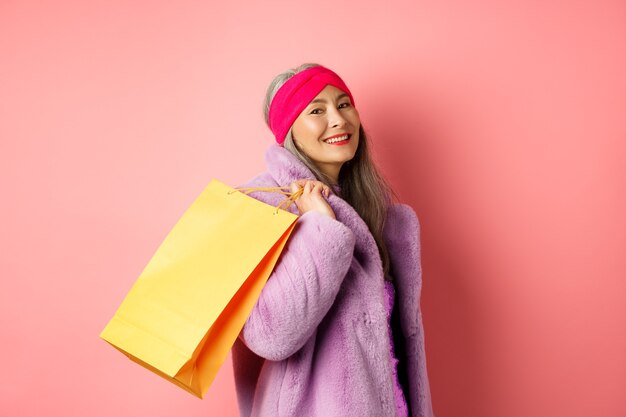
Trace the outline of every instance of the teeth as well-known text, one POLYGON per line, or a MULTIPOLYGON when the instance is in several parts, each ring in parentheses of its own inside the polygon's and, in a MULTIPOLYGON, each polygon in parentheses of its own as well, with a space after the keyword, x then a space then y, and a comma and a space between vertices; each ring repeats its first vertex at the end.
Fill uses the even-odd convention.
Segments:
POLYGON ((330 143, 330 144, 345 140, 349 139, 347 134, 339 137, 338 137, 327 140, 326 143, 330 143))

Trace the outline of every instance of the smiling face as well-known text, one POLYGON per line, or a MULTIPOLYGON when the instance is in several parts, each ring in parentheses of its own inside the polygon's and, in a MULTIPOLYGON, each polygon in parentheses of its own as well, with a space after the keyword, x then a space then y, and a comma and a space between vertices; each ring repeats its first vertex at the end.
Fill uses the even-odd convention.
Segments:
POLYGON ((322 171, 337 182, 339 171, 342 165, 353 158, 358 147, 360 122, 359 114, 352 104, 348 95, 341 90, 328 84, 309 104, 300 114, 292 126, 292 135, 295 143, 322 171))

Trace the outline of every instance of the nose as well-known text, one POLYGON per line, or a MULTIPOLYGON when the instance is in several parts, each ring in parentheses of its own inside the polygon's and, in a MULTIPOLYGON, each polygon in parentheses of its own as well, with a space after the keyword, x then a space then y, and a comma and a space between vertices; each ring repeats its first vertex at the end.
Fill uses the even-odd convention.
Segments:
POLYGON ((334 111, 329 113, 329 120, 331 127, 339 127, 344 126, 347 122, 346 120, 337 109, 334 109, 334 111))

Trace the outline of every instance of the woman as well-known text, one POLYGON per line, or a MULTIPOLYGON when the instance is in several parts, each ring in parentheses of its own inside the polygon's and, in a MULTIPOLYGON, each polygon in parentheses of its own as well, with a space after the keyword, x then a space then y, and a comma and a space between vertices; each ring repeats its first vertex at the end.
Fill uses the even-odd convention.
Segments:
MULTIPOLYGON (((300 216, 290 238, 239 337, 233 348, 233 364, 241 417, 309 416, 334 417, 433 416, 425 358, 422 320, 419 302, 421 286, 419 224, 415 212, 407 205, 391 202, 391 190, 376 170, 369 156, 366 137, 350 90, 336 73, 318 64, 305 64, 275 78, 268 88, 264 108, 266 121, 278 141, 267 149, 265 157, 268 169, 239 187, 290 186, 292 193, 303 187, 303 193, 288 210, 300 216)), ((282 194, 254 191, 250 196, 277 207, 285 199, 282 194)))

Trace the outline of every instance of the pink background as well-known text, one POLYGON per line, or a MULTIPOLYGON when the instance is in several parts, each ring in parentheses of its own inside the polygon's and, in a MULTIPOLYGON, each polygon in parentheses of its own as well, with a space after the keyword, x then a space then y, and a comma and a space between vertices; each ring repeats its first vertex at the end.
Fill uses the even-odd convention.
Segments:
POLYGON ((132 362, 97 337, 170 228, 212 177, 235 186, 264 169, 264 151, 273 140, 261 117, 261 101, 273 75, 304 62, 317 62, 337 70, 353 91, 381 167, 404 200, 415 208, 422 225, 424 287, 422 296, 428 363, 435 412, 439 417, 626 416, 626 286, 625 157, 626 121, 626 4, 622 1, 539 1, 335 2, 144 2, 59 0, 55 1, 0 1, 0 173, 2 204, 0 320, 2 340, 0 406, 1 416, 235 416, 237 412, 230 362, 226 363, 203 402, 132 362))

